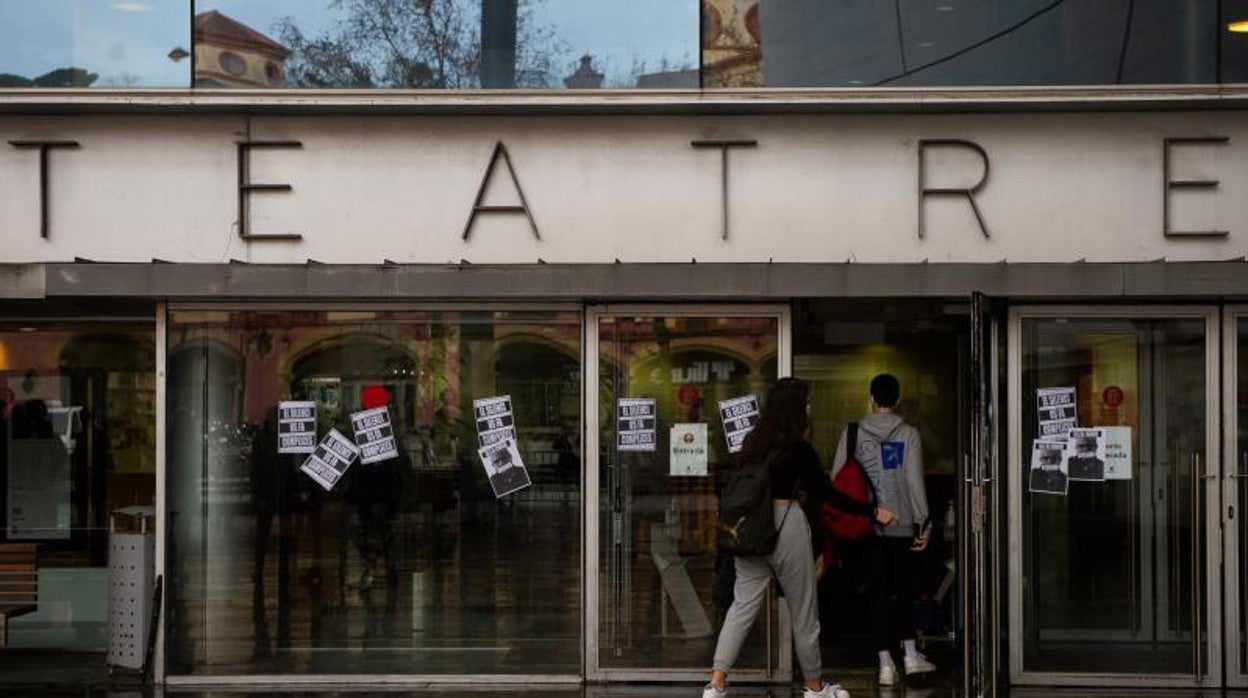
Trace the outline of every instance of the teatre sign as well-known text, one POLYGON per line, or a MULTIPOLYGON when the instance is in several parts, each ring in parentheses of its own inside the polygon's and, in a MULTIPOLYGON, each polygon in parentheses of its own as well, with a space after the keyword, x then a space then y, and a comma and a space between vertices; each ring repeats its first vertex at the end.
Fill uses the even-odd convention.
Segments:
POLYGON ((0 222, 14 261, 58 261, 70 259, 287 262, 474 262, 735 261, 1134 261, 1144 259, 1224 259, 1245 251, 1234 222, 1247 220, 1248 162, 1241 151, 1246 126, 1224 114, 1166 115, 901 117, 577 118, 488 119, 315 117, 253 120, 241 132, 233 118, 79 118, 54 121, 0 120, 11 153, 0 157, 0 205, 12 213, 0 222))

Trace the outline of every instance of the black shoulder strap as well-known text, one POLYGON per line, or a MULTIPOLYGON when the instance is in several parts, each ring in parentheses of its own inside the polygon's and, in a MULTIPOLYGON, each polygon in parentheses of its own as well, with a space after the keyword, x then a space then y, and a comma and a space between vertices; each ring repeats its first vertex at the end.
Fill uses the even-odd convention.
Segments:
POLYGON ((856 453, 858 430, 859 424, 856 422, 850 422, 847 426, 847 447, 846 456, 847 458, 856 457, 856 453))

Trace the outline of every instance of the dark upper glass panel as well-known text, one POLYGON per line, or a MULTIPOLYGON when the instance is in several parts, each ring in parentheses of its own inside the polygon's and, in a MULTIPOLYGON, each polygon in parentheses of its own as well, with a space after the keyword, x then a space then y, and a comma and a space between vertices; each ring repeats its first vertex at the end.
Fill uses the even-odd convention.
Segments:
POLYGON ((608 3, 567 0, 201 0, 195 4, 196 87, 404 88, 437 89, 517 88, 550 89, 577 88, 698 87, 697 6, 692 0, 634 0, 608 3))
POLYGON ((1248 19, 1248 0, 1181 0, 853 0, 703 0, 703 85, 709 87, 1003 86, 1008 85, 1229 83, 1248 79, 1248 34, 1230 31, 1233 20, 1248 19))
POLYGON ((23 87, 88 87, 111 88, 150 87, 187 87, 190 83, 190 4, 185 0, 6 0, 0 13, 0 88, 23 87))

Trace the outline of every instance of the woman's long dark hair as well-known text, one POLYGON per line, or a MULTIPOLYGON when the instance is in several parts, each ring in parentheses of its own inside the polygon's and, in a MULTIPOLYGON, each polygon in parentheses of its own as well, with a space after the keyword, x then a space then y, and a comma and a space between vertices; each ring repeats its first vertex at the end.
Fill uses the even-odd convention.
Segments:
POLYGON ((777 380, 770 388, 759 419, 744 441, 740 462, 747 463, 761 460, 772 451, 786 453, 805 437, 809 422, 807 411, 809 387, 806 382, 796 378, 786 377, 777 380))

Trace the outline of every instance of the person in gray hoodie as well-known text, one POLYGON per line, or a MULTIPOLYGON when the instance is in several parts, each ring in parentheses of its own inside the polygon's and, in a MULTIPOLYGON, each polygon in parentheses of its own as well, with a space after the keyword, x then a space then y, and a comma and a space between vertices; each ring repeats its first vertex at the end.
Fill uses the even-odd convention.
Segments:
MULTIPOLYGON (((920 553, 927 547, 930 531, 930 520, 925 487, 920 433, 893 412, 900 398, 900 382, 892 374, 879 374, 870 383, 871 413, 860 420, 856 455, 875 491, 878 506, 894 513, 897 519, 894 525, 876 527, 876 537, 869 541, 866 558, 872 627, 880 662, 879 685, 894 686, 898 677, 891 651, 903 649, 905 673, 909 675, 934 671, 936 667, 917 651, 914 606, 920 553)), ((833 477, 846 461, 847 435, 843 430, 833 462, 833 477)))

